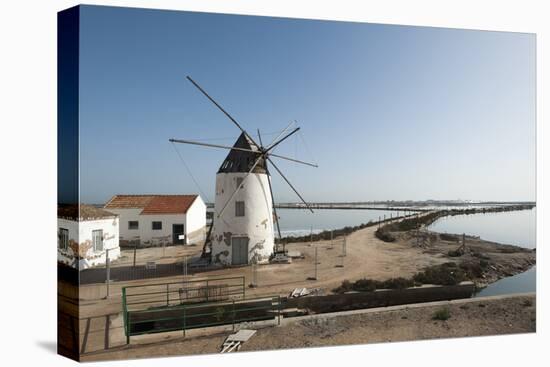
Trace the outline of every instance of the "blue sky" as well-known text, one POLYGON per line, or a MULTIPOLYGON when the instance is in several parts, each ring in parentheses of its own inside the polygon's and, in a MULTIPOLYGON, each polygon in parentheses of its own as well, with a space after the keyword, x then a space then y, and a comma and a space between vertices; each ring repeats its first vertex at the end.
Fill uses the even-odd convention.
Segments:
MULTIPOLYGON (((168 138, 205 139, 212 143, 231 145, 240 134, 235 126, 184 78, 189 74, 252 134, 259 128, 267 141, 294 119, 298 121, 302 133, 277 147, 278 153, 319 163, 319 169, 282 161, 278 165, 306 199, 310 201, 436 199, 509 200, 535 200, 535 35, 529 34, 320 21, 104 7, 81 7, 80 106, 81 202, 102 203, 117 193, 193 193, 198 191, 168 138)), ((209 200, 213 200, 216 171, 229 151, 184 145, 176 146, 209 200)), ((298 199, 274 172, 274 188, 276 201, 294 201, 298 199)))

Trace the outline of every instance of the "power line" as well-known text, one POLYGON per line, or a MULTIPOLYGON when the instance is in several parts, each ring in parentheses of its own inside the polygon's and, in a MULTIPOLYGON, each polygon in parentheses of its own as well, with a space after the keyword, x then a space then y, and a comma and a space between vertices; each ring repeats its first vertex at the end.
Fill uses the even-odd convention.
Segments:
POLYGON ((173 142, 172 143, 172 144, 176 152, 192 180, 195 184, 201 194, 206 200, 206 202, 211 202, 208 197, 201 188, 185 161, 173 142))

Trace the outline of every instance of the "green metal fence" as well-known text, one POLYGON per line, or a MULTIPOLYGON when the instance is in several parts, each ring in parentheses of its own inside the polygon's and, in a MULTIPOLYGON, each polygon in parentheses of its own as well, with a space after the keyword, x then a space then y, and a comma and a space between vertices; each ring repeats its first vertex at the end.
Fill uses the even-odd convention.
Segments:
POLYGON ((275 319, 280 323, 280 315, 281 301, 279 296, 245 299, 244 277, 234 277, 232 278, 221 278, 174 283, 165 283, 142 286, 131 286, 122 288, 122 297, 124 328, 128 344, 131 336, 172 331, 182 331, 185 336, 185 330, 223 325, 234 325, 242 322, 275 319))

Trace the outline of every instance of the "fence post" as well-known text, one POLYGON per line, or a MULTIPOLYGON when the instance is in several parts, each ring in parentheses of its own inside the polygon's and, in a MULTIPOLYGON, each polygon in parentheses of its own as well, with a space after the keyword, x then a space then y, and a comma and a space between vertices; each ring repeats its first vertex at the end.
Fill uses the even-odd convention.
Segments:
POLYGON ((167 282, 166 287, 166 304, 168 307, 169 303, 169 285, 167 282))
POLYGON ((126 344, 130 344, 130 334, 131 330, 130 317, 130 313, 128 313, 127 316, 127 328, 128 330, 126 334, 126 344))
POLYGON ((315 248, 315 272, 314 279, 317 280, 318 276, 318 249, 316 245, 315 248))
POLYGON ((183 308, 183 335, 185 338, 186 334, 186 307, 184 303, 183 308))
POLYGON ((281 303, 280 296, 281 295, 277 296, 278 304, 278 325, 280 325, 281 313, 281 303))
POLYGON ((109 298, 110 294, 110 266, 109 249, 106 249, 106 292, 106 298, 109 298))
POLYGON ((122 298, 123 314, 124 328, 127 344, 129 344, 129 330, 128 323, 129 323, 128 319, 128 315, 126 301, 126 289, 124 286, 122 289, 122 298))
POLYGON ((235 331, 235 320, 236 316, 235 305, 235 301, 233 298, 232 303, 232 330, 235 331))
POLYGON ((206 302, 208 302, 209 294, 209 282, 210 281, 206 280, 206 302))

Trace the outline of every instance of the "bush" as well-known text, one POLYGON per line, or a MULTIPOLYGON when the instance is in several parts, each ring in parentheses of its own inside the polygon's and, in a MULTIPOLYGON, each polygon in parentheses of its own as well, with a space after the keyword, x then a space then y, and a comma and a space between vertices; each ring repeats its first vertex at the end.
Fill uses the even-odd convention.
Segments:
POLYGON ((448 307, 445 307, 440 309, 435 312, 432 318, 435 320, 439 320, 444 321, 449 319, 450 317, 450 311, 448 307))
POLYGON ((451 257, 459 257, 463 255, 463 251, 457 250, 452 250, 448 251, 448 256, 451 257))
POLYGON ((415 282, 411 279, 401 278, 403 277, 400 277, 396 278, 392 278, 385 281, 380 282, 380 284, 376 286, 379 289, 402 289, 409 288, 415 286, 415 282))
POLYGON ((344 293, 352 290, 352 283, 348 280, 344 280, 340 286, 334 289, 333 290, 334 293, 344 293))
POLYGON ((479 263, 481 268, 485 269, 489 266, 489 262, 487 260, 483 259, 481 259, 479 263))
POLYGON ((396 240, 394 236, 383 228, 379 228, 375 233, 375 236, 379 239, 385 242, 393 242, 396 240))
POLYGON ((360 279, 352 283, 348 280, 344 280, 341 285, 333 290, 333 292, 338 293, 344 293, 352 290, 359 292, 371 292, 377 289, 403 289, 415 286, 415 283, 412 279, 408 279, 400 277, 398 278, 392 278, 387 280, 381 281, 369 279, 360 279))
POLYGON ((413 280, 419 283, 423 284, 446 285, 455 285, 465 280, 466 280, 466 273, 453 262, 444 263, 444 264, 428 267, 424 271, 417 273, 413 276, 413 280))

